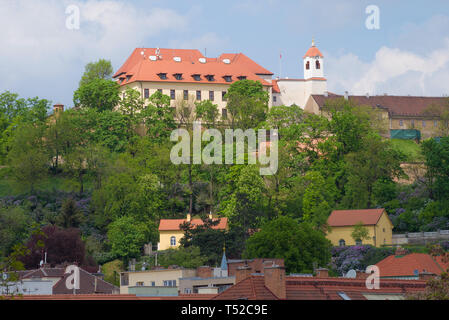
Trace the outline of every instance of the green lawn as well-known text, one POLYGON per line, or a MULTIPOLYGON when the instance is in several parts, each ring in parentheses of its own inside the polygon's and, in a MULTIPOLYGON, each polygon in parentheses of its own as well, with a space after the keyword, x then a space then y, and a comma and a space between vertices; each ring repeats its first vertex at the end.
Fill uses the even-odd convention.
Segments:
POLYGON ((424 157, 421 153, 421 146, 414 141, 412 140, 391 139, 390 141, 395 148, 403 152, 407 157, 407 162, 420 162, 424 161, 424 157))

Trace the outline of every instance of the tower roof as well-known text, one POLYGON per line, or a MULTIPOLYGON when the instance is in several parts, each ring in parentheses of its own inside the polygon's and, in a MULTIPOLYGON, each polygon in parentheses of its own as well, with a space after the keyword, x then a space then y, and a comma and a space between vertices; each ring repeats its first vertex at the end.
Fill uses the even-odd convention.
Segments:
POLYGON ((312 46, 310 47, 306 53, 303 58, 310 57, 314 57, 318 56, 323 58, 324 57, 320 51, 315 45, 314 39, 312 42, 312 46))

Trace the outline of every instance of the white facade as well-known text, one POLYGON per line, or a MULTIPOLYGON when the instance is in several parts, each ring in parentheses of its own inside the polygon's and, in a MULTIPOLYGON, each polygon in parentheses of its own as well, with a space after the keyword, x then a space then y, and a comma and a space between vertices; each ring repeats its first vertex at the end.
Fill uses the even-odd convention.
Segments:
POLYGON ((324 58, 313 43, 312 46, 303 58, 304 79, 291 79, 285 78, 276 80, 280 93, 273 93, 273 105, 278 106, 283 105, 290 106, 294 104, 304 109, 311 94, 324 94, 327 90, 327 81, 324 76, 324 58))

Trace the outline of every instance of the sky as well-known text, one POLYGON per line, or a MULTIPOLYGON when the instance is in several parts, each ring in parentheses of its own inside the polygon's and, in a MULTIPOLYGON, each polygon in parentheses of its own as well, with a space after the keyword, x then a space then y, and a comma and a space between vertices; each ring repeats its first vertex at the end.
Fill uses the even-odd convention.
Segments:
POLYGON ((449 94, 449 0, 393 0, 234 0, 223 1, 215 0, 83 0, 0 0, 0 93, 6 90, 17 93, 25 98, 38 96, 69 107, 73 107, 73 93, 77 88, 86 64, 101 58, 111 60, 115 71, 121 66, 136 47, 149 47, 198 49, 209 57, 216 57, 223 53, 243 53, 278 76, 303 79, 302 57, 310 46, 313 39, 324 56, 324 72, 328 82, 328 90, 335 93, 382 95, 440 96, 449 94), (371 4, 379 9, 378 29, 367 28, 366 22, 372 22, 372 11, 366 11, 371 4), (73 28, 74 17, 71 5, 79 9, 79 28, 73 28))

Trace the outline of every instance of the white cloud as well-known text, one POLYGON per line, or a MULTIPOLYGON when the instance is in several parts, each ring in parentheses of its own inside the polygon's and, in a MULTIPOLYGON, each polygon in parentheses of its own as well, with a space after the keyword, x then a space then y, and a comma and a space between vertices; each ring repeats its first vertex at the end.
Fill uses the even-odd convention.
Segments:
POLYGON ((85 1, 70 1, 44 0, 40 1, 16 0, 16 1, 0 1, 0 28, 2 32, 0 39, 1 56, 0 67, 2 74, 0 81, 0 89, 18 92, 23 96, 38 96, 71 104, 71 94, 76 88, 86 63, 101 58, 111 59, 116 68, 120 66, 136 46, 148 45, 148 39, 166 31, 176 32, 186 27, 189 21, 188 14, 182 14, 173 10, 147 6, 143 9, 137 7, 129 1, 112 0, 108 1, 89 0, 85 1), (64 11, 69 4, 74 4, 80 7, 80 30, 70 30, 66 28, 66 20, 68 16, 64 11))
POLYGON ((426 54, 420 55, 410 51, 395 48, 383 47, 378 50, 373 61, 369 62, 363 62, 356 56, 350 53, 335 57, 328 53, 327 70, 327 76, 329 80, 329 90, 337 92, 349 91, 350 93, 363 95, 367 93, 374 94, 381 94, 385 93, 401 95, 434 95, 438 96, 449 93, 448 81, 449 77, 449 37, 440 43, 444 46, 438 49, 428 50, 426 54))

